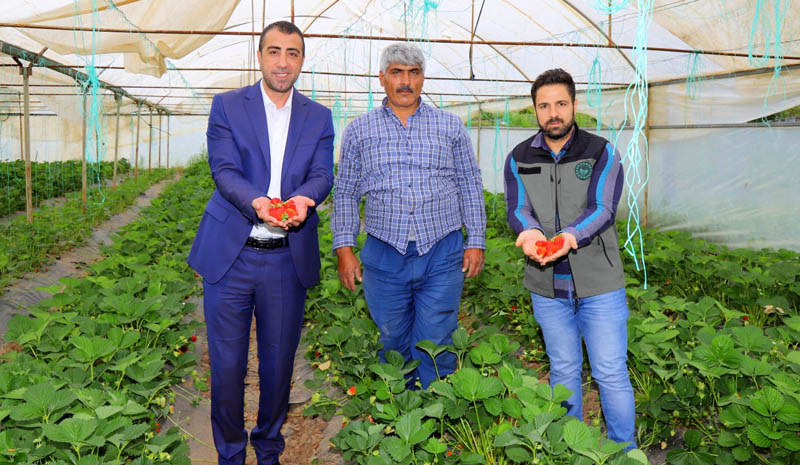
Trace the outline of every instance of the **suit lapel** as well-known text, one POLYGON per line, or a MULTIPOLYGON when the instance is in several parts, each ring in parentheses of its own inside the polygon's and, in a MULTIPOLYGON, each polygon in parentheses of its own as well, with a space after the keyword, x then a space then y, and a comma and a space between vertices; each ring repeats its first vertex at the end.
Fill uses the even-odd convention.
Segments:
POLYGON ((287 178, 287 171, 294 153, 304 123, 308 113, 308 99, 297 91, 293 89, 293 100, 290 119, 289 126, 285 148, 281 175, 282 185, 287 178))
POLYGON ((269 180, 270 164, 270 155, 268 137, 268 130, 265 111, 264 104, 260 87, 262 85, 260 80, 247 91, 245 101, 244 99, 245 114, 251 123, 260 149, 265 162, 267 177, 269 180))

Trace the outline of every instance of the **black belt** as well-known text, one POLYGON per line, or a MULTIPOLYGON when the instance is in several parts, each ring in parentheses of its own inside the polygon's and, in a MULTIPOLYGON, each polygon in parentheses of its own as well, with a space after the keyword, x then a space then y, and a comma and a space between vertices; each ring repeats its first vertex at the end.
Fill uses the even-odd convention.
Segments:
POLYGON ((252 237, 248 237, 245 245, 255 249, 263 250, 270 249, 274 249, 283 247, 288 246, 288 237, 278 238, 261 239, 252 237))

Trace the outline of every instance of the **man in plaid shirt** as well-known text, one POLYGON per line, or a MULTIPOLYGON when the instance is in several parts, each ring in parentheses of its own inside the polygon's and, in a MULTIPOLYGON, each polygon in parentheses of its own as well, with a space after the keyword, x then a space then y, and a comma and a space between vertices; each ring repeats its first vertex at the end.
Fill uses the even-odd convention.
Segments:
POLYGON ((356 279, 362 281, 361 266, 353 251, 360 228, 359 202, 365 196, 365 231, 368 236, 359 256, 364 264, 363 281, 365 297, 372 317, 380 331, 383 348, 380 353, 382 361, 386 350, 398 350, 408 361, 419 360, 421 365, 410 376, 410 384, 418 377, 424 389, 433 381, 454 371, 457 360, 452 352, 437 355, 435 365, 429 356, 415 346, 426 338, 439 345, 451 344, 451 333, 457 328, 459 306, 464 277, 474 277, 483 269, 486 223, 481 176, 468 134, 459 118, 422 102, 420 96, 424 80, 425 61, 422 51, 411 43, 395 43, 384 49, 381 57, 379 78, 387 96, 380 107, 357 118, 349 124, 343 135, 338 172, 334 189, 334 210, 332 219, 333 247, 337 252, 339 277, 345 287, 355 291, 356 279))

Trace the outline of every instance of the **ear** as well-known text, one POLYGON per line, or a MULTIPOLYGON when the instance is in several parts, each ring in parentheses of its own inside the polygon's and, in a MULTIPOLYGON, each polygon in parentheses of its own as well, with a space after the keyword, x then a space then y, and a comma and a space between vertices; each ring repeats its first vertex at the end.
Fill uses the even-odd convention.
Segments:
POLYGON ((378 75, 379 79, 380 85, 385 88, 385 76, 383 71, 380 71, 378 75))

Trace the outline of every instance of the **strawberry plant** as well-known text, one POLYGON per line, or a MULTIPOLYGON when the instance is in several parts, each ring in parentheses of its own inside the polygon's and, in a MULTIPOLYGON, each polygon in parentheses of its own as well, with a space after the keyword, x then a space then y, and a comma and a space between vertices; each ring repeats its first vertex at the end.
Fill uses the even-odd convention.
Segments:
POLYGON ((9 321, 6 339, 20 344, 22 351, 8 353, 0 364, 0 419, 3 423, 0 439, 0 463, 47 463, 86 464, 114 463, 151 464, 188 464, 188 447, 177 427, 167 427, 176 393, 169 388, 189 375, 197 362, 194 354, 179 349, 193 342, 191 337, 198 324, 183 321, 194 308, 184 300, 196 291, 196 278, 184 261, 205 204, 213 189, 206 163, 188 168, 184 178, 170 186, 141 213, 141 218, 125 227, 104 250, 107 258, 91 266, 87 278, 63 278, 60 284, 46 289, 53 296, 40 302, 26 315, 17 315, 9 321))
POLYGON ((0 224, 0 288, 6 286, 11 280, 25 272, 36 271, 46 265, 54 255, 82 244, 97 225, 128 207, 151 185, 172 175, 172 171, 162 170, 154 170, 150 173, 144 173, 136 180, 128 178, 113 190, 109 189, 101 191, 93 188, 88 194, 89 201, 85 211, 78 193, 68 194, 66 203, 56 206, 43 206, 34 211, 34 225, 28 225, 24 216, 16 217, 7 224, 0 224))

